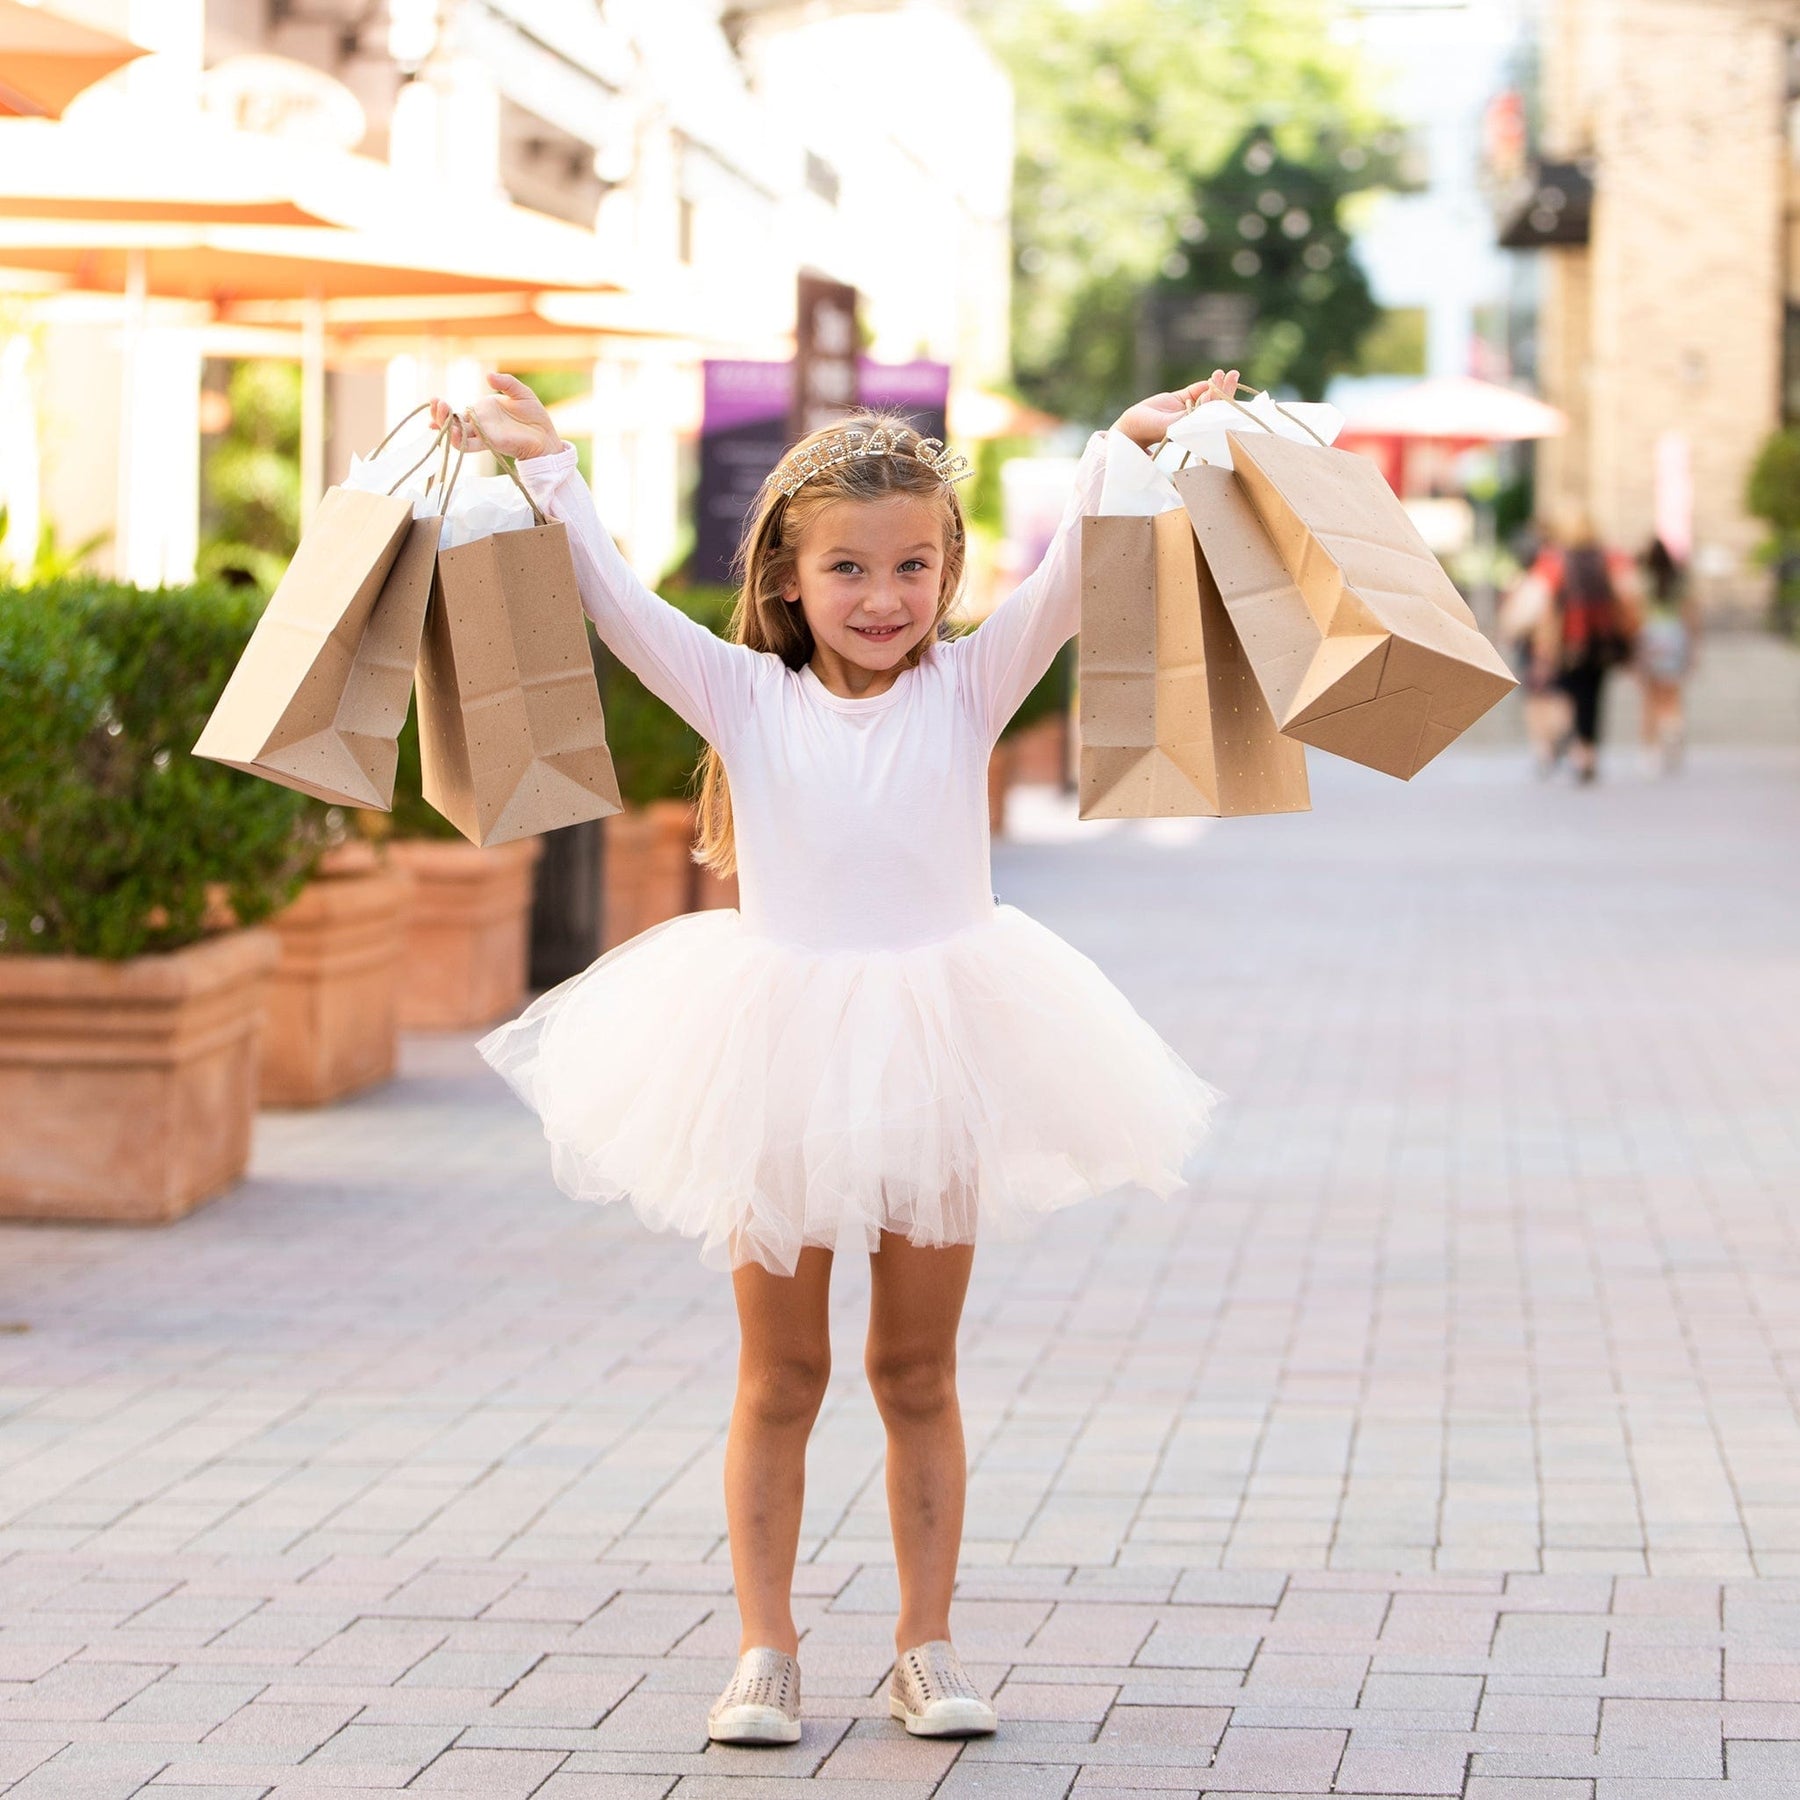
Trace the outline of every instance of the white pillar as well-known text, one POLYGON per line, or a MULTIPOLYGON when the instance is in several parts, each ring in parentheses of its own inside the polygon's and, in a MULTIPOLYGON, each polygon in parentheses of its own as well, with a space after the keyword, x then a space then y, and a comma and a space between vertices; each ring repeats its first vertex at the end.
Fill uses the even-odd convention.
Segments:
POLYGON ((302 532, 309 526, 324 490, 326 420, 325 317, 324 300, 316 293, 306 301, 302 326, 300 469, 300 520, 302 532))

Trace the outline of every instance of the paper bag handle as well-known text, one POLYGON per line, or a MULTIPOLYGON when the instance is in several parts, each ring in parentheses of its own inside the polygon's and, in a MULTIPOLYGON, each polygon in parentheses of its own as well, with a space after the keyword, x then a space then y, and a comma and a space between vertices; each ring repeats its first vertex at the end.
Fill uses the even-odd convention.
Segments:
MULTIPOLYGON (((449 424, 447 423, 434 436, 421 457, 395 480, 388 491, 390 496, 396 493, 400 486, 428 462, 441 445, 445 447, 447 467, 448 456, 449 424)), ((379 454, 379 449, 374 454, 379 454)))
POLYGON ((369 461, 380 454, 409 422, 420 414, 429 410, 432 403, 428 400, 416 406, 404 415, 389 431, 375 448, 369 454, 369 461))
MULTIPOLYGON (((1330 448, 1329 443, 1283 403, 1271 401, 1275 409, 1309 436, 1322 448, 1330 448)), ((1225 403, 1233 407, 1266 432, 1272 433, 1273 428, 1261 417, 1232 397, 1224 397, 1225 403)), ((1148 453, 1154 458, 1170 441, 1165 431, 1165 435, 1148 453)), ((1190 400, 1185 405, 1181 416, 1185 417, 1206 401, 1190 400)), ((1255 397, 1265 392, 1242 385, 1237 391, 1255 397)), ((1179 468, 1185 468, 1192 455, 1191 451, 1184 448, 1179 468)))
POLYGON ((519 476, 513 459, 499 452, 489 443, 470 409, 460 420, 465 430, 471 430, 484 448, 493 456, 497 465, 513 482, 526 500, 536 524, 541 527, 549 521, 519 476))

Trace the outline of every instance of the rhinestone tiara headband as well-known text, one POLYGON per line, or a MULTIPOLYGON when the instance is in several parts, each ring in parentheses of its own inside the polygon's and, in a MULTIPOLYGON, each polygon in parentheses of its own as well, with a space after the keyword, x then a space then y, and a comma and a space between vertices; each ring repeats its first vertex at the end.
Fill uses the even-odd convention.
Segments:
POLYGON ((859 457, 910 454, 950 486, 974 473, 967 456, 949 452, 941 439, 914 439, 909 450, 906 441, 912 433, 880 426, 871 432, 853 427, 830 434, 780 465, 772 476, 782 498, 790 498, 812 477, 859 457))

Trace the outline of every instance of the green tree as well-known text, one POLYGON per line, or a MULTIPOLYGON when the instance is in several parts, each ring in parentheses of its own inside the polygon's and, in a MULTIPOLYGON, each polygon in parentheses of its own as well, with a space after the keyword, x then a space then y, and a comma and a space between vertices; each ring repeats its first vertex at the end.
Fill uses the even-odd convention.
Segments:
POLYGON ((1148 387, 1193 377, 1205 348, 1179 327, 1197 316, 1178 302, 1218 296, 1214 319, 1239 320, 1245 340, 1241 364, 1251 382, 1316 389, 1330 373, 1349 365, 1376 312, 1348 248, 1341 203, 1353 191, 1392 183, 1401 143, 1365 98, 1356 54, 1335 37, 1321 0, 978 0, 973 8, 1014 78, 1016 97, 1014 368, 1020 389, 1036 403, 1080 421, 1102 423, 1148 387))
POLYGON ((203 514, 205 529, 197 561, 200 574, 248 581, 266 590, 273 589, 299 540, 301 377, 297 363, 255 360, 235 363, 229 377, 230 422, 221 440, 206 455, 203 467, 203 514))

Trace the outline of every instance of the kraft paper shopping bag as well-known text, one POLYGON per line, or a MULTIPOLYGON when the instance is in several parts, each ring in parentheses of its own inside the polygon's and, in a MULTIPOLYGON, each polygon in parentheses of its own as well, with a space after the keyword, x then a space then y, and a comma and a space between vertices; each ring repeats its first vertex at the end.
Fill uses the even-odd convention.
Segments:
POLYGON ((327 801, 360 806, 391 804, 391 771, 383 794, 357 727, 370 717, 366 693, 358 699, 356 721, 342 717, 365 628, 407 541, 414 508, 407 498, 336 488, 327 491, 194 748, 194 754, 252 772, 327 801))
POLYGON ((1354 454, 1245 430, 1233 435, 1234 474, 1194 467, 1174 477, 1250 666, 1281 730, 1289 736, 1401 778, 1410 778, 1518 683, 1373 462, 1354 454))
POLYGON ((534 504, 532 527, 497 532, 437 553, 437 581, 420 650, 416 681, 424 798, 470 840, 485 847, 622 811, 565 526, 545 520, 534 504))
POLYGON ((1307 810, 1310 805, 1303 749, 1280 735, 1247 666, 1186 514, 1180 508, 1150 517, 1089 517, 1082 521, 1082 612, 1078 650, 1080 718, 1079 813, 1083 819, 1243 815, 1307 810))

